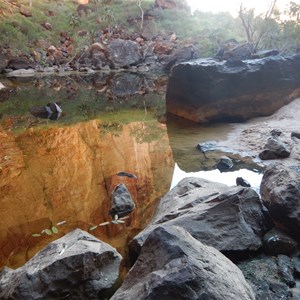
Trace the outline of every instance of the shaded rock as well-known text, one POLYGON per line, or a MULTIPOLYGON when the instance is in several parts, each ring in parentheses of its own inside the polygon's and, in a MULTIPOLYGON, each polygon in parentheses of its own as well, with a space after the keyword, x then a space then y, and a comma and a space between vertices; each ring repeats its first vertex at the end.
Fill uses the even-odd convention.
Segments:
POLYGON ((236 180, 236 185, 238 186, 247 187, 251 187, 250 183, 243 178, 241 177, 237 177, 236 180))
POLYGON ((296 137, 294 138, 300 139, 300 132, 293 131, 291 134, 291 137, 296 137))
POLYGON ((142 86, 143 82, 143 78, 137 74, 127 73, 122 73, 124 74, 119 74, 114 76, 111 81, 111 85, 110 88, 112 93, 116 96, 123 97, 125 96, 137 94, 140 90, 142 86))
POLYGON ((233 66, 225 61, 218 61, 211 59, 200 59, 193 62, 180 63, 173 67, 169 80, 166 99, 167 112, 200 123, 216 121, 242 121, 254 117, 271 115, 281 107, 287 104, 297 97, 291 93, 300 87, 300 74, 298 71, 300 67, 300 55, 286 57, 276 56, 268 57, 263 59, 247 60, 238 63, 235 61, 233 66))
POLYGON ((293 275, 294 271, 294 265, 292 261, 288 256, 284 255, 278 255, 278 272, 279 274, 282 278, 285 283, 290 287, 295 287, 296 283, 293 275))
POLYGON ((227 171, 231 169, 232 169, 233 165, 233 163, 232 159, 226 156, 222 156, 224 157, 221 157, 217 165, 217 169, 221 172, 227 171))
POLYGON ((229 40, 229 41, 223 44, 220 49, 216 55, 217 58, 221 60, 237 59, 241 60, 250 59, 252 56, 254 52, 254 47, 253 43, 246 43, 240 44, 234 40, 229 40))
POLYGON ((263 58, 271 56, 279 55, 279 51, 275 49, 270 49, 268 50, 262 50, 258 51, 251 56, 252 60, 253 59, 263 58))
POLYGON ((9 58, 7 57, 8 56, 0 53, 0 73, 2 73, 7 66, 8 62, 9 62, 9 58))
POLYGON ((271 130, 270 134, 272 135, 270 136, 279 137, 282 133, 282 131, 278 129, 273 129, 274 130, 271 130))
POLYGON ((202 152, 204 153, 208 151, 213 151, 217 149, 217 142, 215 141, 208 141, 206 142, 200 143, 195 147, 198 149, 202 152))
POLYGON ((15 70, 24 69, 33 69, 35 67, 35 63, 34 63, 30 61, 26 58, 12 58, 8 63, 6 68, 9 69, 15 70))
POLYGON ((261 197, 263 202, 268 209, 273 220, 282 227, 286 228, 287 232, 293 235, 298 241, 300 238, 300 174, 285 166, 279 163, 273 163, 266 168, 261 182, 260 191, 261 197))
POLYGON ((263 151, 259 153, 259 158, 263 160, 267 160, 281 158, 286 158, 290 156, 290 151, 287 145, 281 141, 275 136, 274 135, 271 137, 269 137, 263 151))
POLYGON ((115 188, 112 193, 112 197, 111 195, 112 200, 111 209, 109 210, 109 214, 113 217, 117 215, 119 218, 127 215, 131 212, 132 212, 135 207, 135 205, 131 196, 128 190, 124 184, 120 184, 115 187, 115 188))
POLYGON ((103 297, 107 290, 112 288, 119 275, 119 268, 121 256, 115 249, 91 235, 79 229, 76 229, 63 237, 51 243, 39 252, 22 267, 15 270, 7 270, 0 275, 0 299, 60 299, 64 298, 77 299, 96 299, 103 297))
POLYGON ((277 258, 273 257, 263 256, 260 256, 244 261, 238 264, 238 266, 242 271, 247 281, 250 282, 254 292, 256 300, 264 300, 269 299, 276 300, 287 299, 291 299, 293 294, 291 290, 285 282, 283 276, 279 271, 277 258))
POLYGON ((236 187, 228 187, 221 184, 198 178, 185 178, 174 188, 161 199, 157 209, 157 212, 150 224, 131 241, 130 246, 131 255, 134 259, 138 254, 142 245, 147 237, 157 226, 168 225, 180 226, 187 230, 192 236, 198 240, 223 252, 246 251, 254 251, 258 249, 262 246, 262 236, 269 228, 266 212, 256 192, 250 188, 236 187))
POLYGON ((110 60, 113 64, 115 68, 126 67, 138 64, 141 60, 142 58, 140 53, 138 47, 137 43, 134 42, 129 40, 116 39, 111 42, 108 47, 108 55, 110 60))
POLYGON ((214 248, 206 246, 196 240, 187 232, 183 228, 172 226, 157 227, 149 236, 145 242, 140 255, 137 261, 130 271, 120 289, 113 295, 112 300, 141 299, 214 299, 254 299, 254 295, 248 284, 245 280, 241 271, 229 260, 214 248))
POLYGON ((289 236, 284 232, 277 228, 273 228, 263 236, 263 249, 265 253, 271 255, 275 255, 282 254, 289 255, 293 253, 297 250, 297 243, 294 239, 289 236))

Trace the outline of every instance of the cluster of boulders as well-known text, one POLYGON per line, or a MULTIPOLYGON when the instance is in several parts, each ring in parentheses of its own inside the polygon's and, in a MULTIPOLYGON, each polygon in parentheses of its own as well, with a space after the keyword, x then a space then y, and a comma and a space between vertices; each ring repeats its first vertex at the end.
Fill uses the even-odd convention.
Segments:
MULTIPOLYGON (((28 299, 59 297, 102 299, 200 299, 295 299, 300 296, 295 286, 297 278, 300 274, 300 255, 298 251, 298 242, 300 238, 300 173, 279 163, 266 167, 260 189, 260 197, 252 188, 240 186, 229 187, 225 185, 198 178, 185 178, 160 200, 157 211, 150 224, 129 243, 129 255, 133 265, 119 289, 116 284, 121 257, 114 249, 85 232, 78 229, 50 244, 22 267, 16 270, 4 269, 0 275, 1 288, 0 293, 1 299, 24 297, 28 299)), ((119 217, 126 215, 135 209, 125 186, 120 185, 113 191, 116 196, 110 214, 119 217)), ((120 172, 117 176, 135 176, 125 172, 120 172)))

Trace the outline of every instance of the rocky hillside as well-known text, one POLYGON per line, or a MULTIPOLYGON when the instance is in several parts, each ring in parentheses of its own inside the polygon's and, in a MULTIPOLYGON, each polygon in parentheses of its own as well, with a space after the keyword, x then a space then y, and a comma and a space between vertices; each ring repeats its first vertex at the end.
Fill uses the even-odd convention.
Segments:
POLYGON ((0 71, 32 68, 38 71, 51 67, 75 70, 106 69, 137 67, 147 68, 162 67, 168 70, 175 62, 189 60, 200 56, 209 56, 216 52, 219 44, 226 39, 238 36, 233 25, 234 20, 229 14, 217 15, 199 13, 193 16, 185 0, 145 0, 141 1, 131 0, 126 1, 114 0, 86 0, 34 1, 22 0, 18 1, 6 0, 0 3, 0 36, 2 42, 0 48, 0 71), (115 59, 121 55, 121 59, 115 59))

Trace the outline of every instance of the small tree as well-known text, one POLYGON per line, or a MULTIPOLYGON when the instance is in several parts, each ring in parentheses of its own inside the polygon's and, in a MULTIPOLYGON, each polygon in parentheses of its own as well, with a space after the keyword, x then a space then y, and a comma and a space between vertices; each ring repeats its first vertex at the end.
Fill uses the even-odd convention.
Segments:
POLYGON ((254 48, 256 51, 258 47, 263 38, 272 30, 272 25, 274 25, 274 19, 271 18, 275 10, 277 0, 273 0, 270 5, 269 8, 265 14, 261 14, 256 16, 254 9, 245 9, 241 3, 239 11, 239 17, 241 21, 247 37, 247 41, 254 44, 254 48))

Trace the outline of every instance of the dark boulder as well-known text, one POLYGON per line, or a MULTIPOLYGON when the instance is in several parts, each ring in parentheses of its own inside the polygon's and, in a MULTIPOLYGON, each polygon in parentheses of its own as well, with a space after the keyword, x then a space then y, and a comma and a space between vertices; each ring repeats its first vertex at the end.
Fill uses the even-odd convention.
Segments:
POLYGON ((113 286, 118 278, 121 256, 115 249, 91 235, 79 229, 76 229, 63 237, 49 244, 42 250, 38 253, 23 266, 15 270, 6 269, 0 275, 0 299, 62 299, 66 298, 73 299, 104 299, 104 293, 107 293, 113 286))
POLYGON ((241 177, 237 177, 236 180, 236 185, 238 186, 247 187, 251 187, 250 183, 243 178, 241 177))
POLYGON ((234 187, 228 187, 224 185, 198 178, 185 178, 174 188, 162 198, 157 209, 157 212, 150 224, 131 241, 130 246, 131 255, 133 259, 137 256, 146 238, 157 226, 168 225, 180 226, 187 230, 194 238, 225 253, 248 251, 254 251, 259 249, 262 245, 262 235, 269 229, 269 225, 265 209, 260 201, 258 194, 252 188, 234 187))
POLYGON ((263 236, 263 249, 266 254, 271 255, 277 255, 279 254, 290 255, 296 251, 297 249, 297 242, 287 234, 281 230, 277 228, 273 228, 263 236))
POLYGON ((111 201, 112 201, 111 205, 111 209, 109 210, 109 214, 114 218, 115 216, 122 217, 126 216, 127 215, 133 211, 135 207, 135 205, 132 198, 130 193, 124 184, 118 184, 114 189, 112 193, 111 201))
POLYGON ((108 56, 114 67, 117 68, 128 67, 132 65, 137 65, 142 59, 142 57, 139 51, 138 44, 135 42, 128 40, 116 39, 111 42, 108 47, 108 56))
POLYGON ((293 137, 299 139, 300 139, 300 132, 296 131, 294 131, 291 133, 291 137, 293 137))
POLYGON ((32 106, 29 111, 30 111, 31 114, 36 117, 45 119, 56 120, 60 118, 62 114, 62 110, 57 103, 53 102, 51 102, 44 106, 32 106))
POLYGON ((238 43, 234 40, 229 40, 229 41, 223 44, 220 49, 216 55, 217 58, 221 60, 237 59, 241 60, 250 59, 255 51, 253 43, 246 43, 240 44, 238 43))
POLYGON ((173 67, 169 80, 166 98, 167 112, 200 123, 216 121, 242 121, 254 117, 271 115, 281 107, 290 102, 300 94, 291 93, 300 87, 300 54, 288 57, 274 56, 261 59, 249 60, 222 61, 222 62, 211 59, 202 59, 192 62, 180 63, 173 67))
POLYGON ((217 164, 217 168, 220 172, 224 172, 228 171, 232 169, 234 165, 232 159, 226 156, 222 156, 217 164))
POLYGON ((245 280, 241 271, 228 259, 215 249, 207 246, 196 240, 187 232, 182 228, 174 226, 157 227, 148 237, 145 242, 138 260, 130 271, 120 289, 113 295, 112 300, 121 300, 144 299, 152 300, 159 299, 213 299, 217 300, 230 299, 254 299, 253 291, 245 280))
POLYGON ((25 58, 19 57, 21 58, 14 58, 9 61, 6 67, 8 69, 16 70, 23 69, 30 69, 35 67, 36 65, 35 63, 30 61, 26 58, 25 58))
POLYGON ((285 143, 278 139, 278 137, 273 135, 274 136, 269 137, 265 146, 264 147, 263 151, 259 153, 259 158, 263 160, 277 159, 280 158, 286 158, 290 156, 290 152, 289 147, 285 143))
POLYGON ((261 182, 260 191, 261 197, 263 202, 268 209, 273 220, 282 227, 283 227, 298 240, 300 240, 300 174, 285 166, 279 163, 273 163, 266 168, 261 182))

